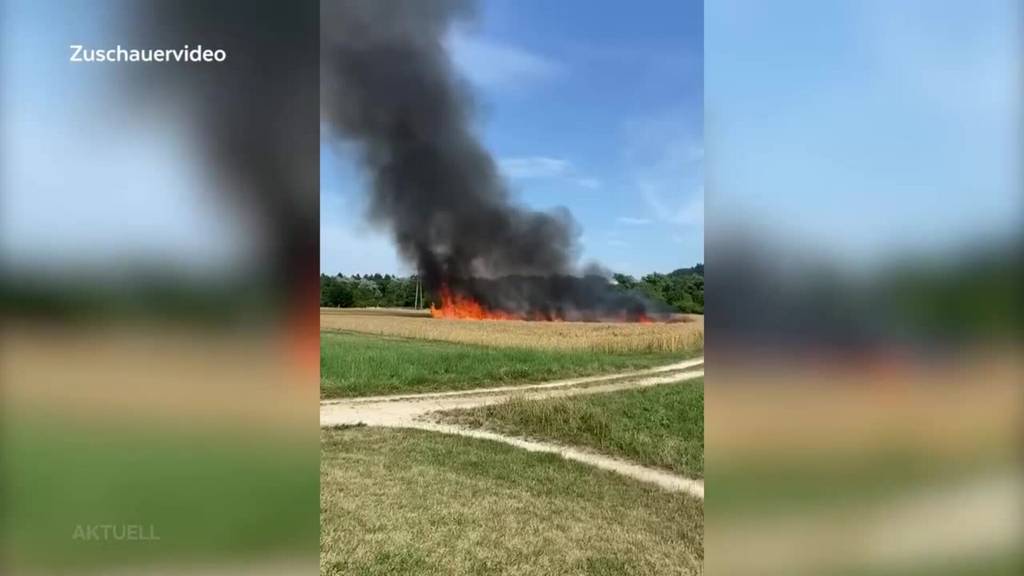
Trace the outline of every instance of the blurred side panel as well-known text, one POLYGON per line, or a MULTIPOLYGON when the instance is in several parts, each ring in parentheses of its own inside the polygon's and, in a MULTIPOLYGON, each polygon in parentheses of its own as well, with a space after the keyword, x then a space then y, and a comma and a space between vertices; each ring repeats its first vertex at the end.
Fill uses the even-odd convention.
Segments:
POLYGON ((4 317, 0 335, 3 429, 0 438, 0 572, 7 574, 308 574, 317 571, 319 517, 317 265, 319 111, 318 106, 318 2, 292 2, 171 0, 64 2, 49 0, 0 0, 0 300, 4 317), (224 50, 224 62, 72 62, 76 44, 86 49, 224 50))
POLYGON ((707 567, 710 574, 1020 574, 1024 488, 1020 466, 1022 409, 1022 295, 1021 4, 1014 0, 975 2, 828 2, 724 0, 709 2, 705 10, 707 293, 707 567))

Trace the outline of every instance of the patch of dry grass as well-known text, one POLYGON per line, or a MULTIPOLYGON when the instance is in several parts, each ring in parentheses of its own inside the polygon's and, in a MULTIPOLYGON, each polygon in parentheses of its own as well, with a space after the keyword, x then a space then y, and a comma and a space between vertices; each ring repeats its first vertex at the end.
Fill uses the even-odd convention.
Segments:
POLYGON ((549 454, 537 454, 493 442, 418 431, 360 427, 321 431, 320 571, 323 576, 370 575, 463 576, 509 574, 520 576, 567 576, 690 575, 703 573, 703 502, 682 494, 671 493, 549 454))
POLYGON ((390 336, 492 346, 558 350, 585 350, 616 353, 653 352, 687 352, 703 348, 704 316, 682 315, 674 322, 649 324, 631 323, 528 322, 524 321, 468 320, 435 319, 415 311, 398 311, 382 309, 320 309, 320 330, 336 330, 390 336))

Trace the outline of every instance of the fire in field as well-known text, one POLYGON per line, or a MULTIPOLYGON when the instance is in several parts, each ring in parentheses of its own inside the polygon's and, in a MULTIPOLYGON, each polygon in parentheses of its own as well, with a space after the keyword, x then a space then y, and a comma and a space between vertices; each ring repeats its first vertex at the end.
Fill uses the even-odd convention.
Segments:
POLYGON ((669 315, 649 316, 647 307, 636 304, 636 294, 619 294, 619 299, 611 298, 601 307, 577 308, 566 303, 591 301, 585 295, 560 299, 548 302, 532 299, 521 291, 540 290, 550 293, 562 293, 571 295, 574 290, 589 289, 599 293, 608 291, 607 280, 599 275, 581 278, 566 276, 546 278, 542 277, 520 278, 507 277, 496 281, 477 280, 469 285, 481 295, 453 293, 446 284, 442 285, 440 293, 440 305, 432 304, 430 308, 431 316, 436 318, 490 320, 567 321, 610 321, 652 323, 654 319, 667 320, 669 315), (561 286, 542 286, 561 283, 561 286), (488 292, 485 287, 490 287, 494 291, 488 292))
POLYGON ((370 179, 369 217, 372 222, 389 230, 402 257, 413 265, 428 291, 441 299, 433 314, 450 318, 642 322, 669 318, 667 312, 640 294, 618 290, 596 266, 583 269, 577 264, 579 228, 567 209, 539 212, 515 203, 499 174, 495 162, 474 133, 472 101, 445 50, 443 39, 448 28, 469 16, 469 3, 449 0, 424 0, 412 2, 333 2, 322 6, 321 52, 322 110, 325 121, 339 136, 357 144, 359 160, 370 179))

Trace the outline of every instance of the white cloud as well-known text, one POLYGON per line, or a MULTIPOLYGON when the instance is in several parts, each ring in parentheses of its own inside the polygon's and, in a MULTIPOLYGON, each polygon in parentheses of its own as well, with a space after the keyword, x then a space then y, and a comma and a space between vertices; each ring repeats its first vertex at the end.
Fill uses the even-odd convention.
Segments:
POLYGON ((646 218, 628 217, 619 217, 616 221, 621 224, 631 226, 642 226, 647 225, 652 223, 652 220, 646 218))
POLYGON ((705 208, 704 201, 704 189, 702 185, 698 191, 690 199, 690 200, 680 207, 675 216, 673 222, 683 225, 703 225, 704 221, 705 208))
POLYGON ((513 157, 503 158, 498 161, 499 169, 506 178, 514 180, 556 180, 589 190, 599 189, 602 185, 601 181, 595 178, 583 175, 570 161, 564 159, 544 156, 530 156, 528 157, 513 157))
POLYGON ((499 168, 506 177, 514 179, 540 179, 564 177, 571 171, 571 164, 567 161, 562 159, 539 156, 527 157, 504 158, 499 160, 499 168))
POLYGON ((661 117, 655 117, 631 123, 627 128, 626 154, 634 187, 642 196, 650 213, 658 220, 675 226, 704 228, 703 146, 698 135, 687 135, 686 122, 672 114, 661 117))
POLYGON ((576 184, 583 188, 594 190, 598 189, 602 187, 602 182, 594 178, 583 177, 581 178, 577 178, 573 180, 576 184))
POLYGON ((659 219, 670 224, 682 226, 702 226, 704 221, 704 195, 703 186, 699 186, 690 196, 677 205, 670 199, 666 199, 662 189, 656 183, 648 182, 641 182, 640 188, 646 202, 653 212, 658 215, 659 219))
POLYGON ((479 86, 489 88, 505 88, 524 85, 547 80, 556 77, 560 71, 560 66, 550 59, 522 48, 473 35, 464 29, 456 27, 448 36, 444 42, 457 68, 473 83, 479 86))

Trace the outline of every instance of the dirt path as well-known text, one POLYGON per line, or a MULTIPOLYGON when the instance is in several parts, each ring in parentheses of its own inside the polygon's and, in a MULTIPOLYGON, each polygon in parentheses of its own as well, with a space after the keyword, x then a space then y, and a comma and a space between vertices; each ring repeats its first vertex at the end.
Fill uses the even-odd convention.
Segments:
POLYGON ((449 409, 472 408, 502 403, 514 397, 540 399, 636 389, 696 378, 703 376, 703 357, 656 368, 626 373, 571 379, 525 386, 407 395, 330 400, 322 401, 320 408, 320 423, 322 427, 341 425, 363 425, 403 428, 411 428, 498 441, 531 451, 558 454, 562 457, 614 472, 673 491, 684 492, 703 499, 703 482, 572 447, 536 441, 432 421, 429 414, 449 409))

